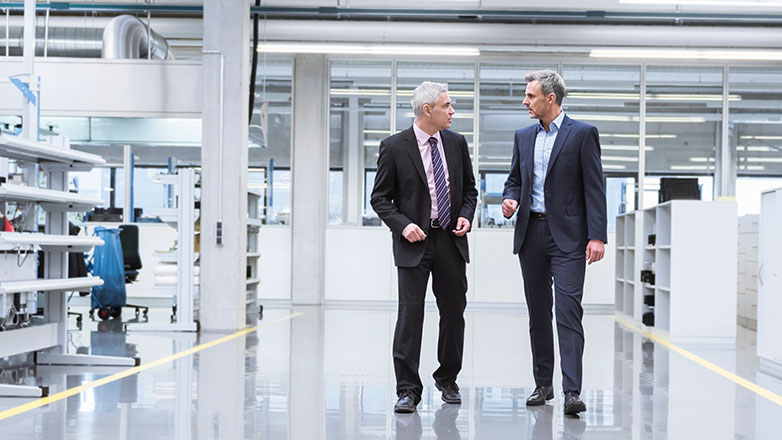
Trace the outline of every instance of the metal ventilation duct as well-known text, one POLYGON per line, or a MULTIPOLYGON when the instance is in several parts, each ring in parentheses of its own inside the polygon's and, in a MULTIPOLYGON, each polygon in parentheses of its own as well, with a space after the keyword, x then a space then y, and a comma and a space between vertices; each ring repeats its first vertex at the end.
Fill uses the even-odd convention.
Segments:
POLYGON ((162 59, 169 59, 173 58, 167 42, 164 38, 146 26, 142 21, 132 15, 121 15, 112 19, 103 31, 103 48, 102 57, 113 59, 139 58, 146 57, 151 51, 151 58, 162 59))
MULTIPOLYGON (((167 40, 153 30, 149 32, 149 45, 146 25, 136 17, 128 15, 121 15, 114 18, 108 22, 105 28, 95 27, 48 27, 48 37, 44 26, 38 26, 36 30, 36 56, 88 58, 147 58, 148 46, 151 46, 151 58, 160 59, 173 59, 167 40)), ((23 45, 23 26, 13 26, 9 28, 7 44, 10 56, 21 56, 23 45)), ((6 41, 6 33, 4 28, 0 28, 0 56, 5 55, 6 41)))

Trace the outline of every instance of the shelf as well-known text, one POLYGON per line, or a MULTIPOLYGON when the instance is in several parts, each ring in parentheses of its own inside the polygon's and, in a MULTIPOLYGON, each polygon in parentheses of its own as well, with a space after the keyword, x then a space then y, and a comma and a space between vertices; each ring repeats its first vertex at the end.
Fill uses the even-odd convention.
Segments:
POLYGON ((635 281, 631 280, 625 280, 625 283, 627 283, 631 285, 635 285, 635 281))
POLYGON ((260 258, 261 254, 260 252, 251 252, 253 253, 248 253, 246 254, 247 258, 260 258))
POLYGON ((660 250, 669 250, 671 249, 671 245, 657 245, 656 248, 660 250))
POLYGON ((0 157, 15 159, 30 162, 43 163, 52 162, 70 165, 91 167, 105 165, 105 160, 100 156, 70 149, 27 140, 15 137, 4 135, 0 135, 0 157))
POLYGON ((647 250, 654 250, 655 248, 655 246, 649 245, 648 245, 644 248, 647 250))
POLYGON ((103 285, 103 279, 96 277, 81 277, 77 278, 55 279, 41 279, 18 281, 9 281, 0 283, 0 294, 4 294, 43 291, 77 291, 84 288, 103 285))
POLYGON ((622 279, 624 278, 618 277, 616 279, 617 282, 623 282, 626 280, 622 279))
POLYGON ((103 245, 104 241, 97 237, 71 236, 48 235, 39 233, 0 232, 0 246, 9 246, 20 245, 24 246, 33 245, 37 245, 46 250, 59 250, 75 252, 85 252, 94 247, 103 245))
POLYGON ((671 291, 669 287, 658 286, 654 286, 655 289, 670 293, 670 291, 671 291))
POLYGON ((251 218, 247 218, 247 225, 250 226, 256 227, 260 227, 263 225, 263 221, 260 219, 251 218))
POLYGON ((246 284, 248 285, 259 284, 261 280, 258 278, 248 278, 246 284))
MULTIPOLYGON (((144 213, 152 217, 159 217, 162 221, 176 229, 179 220, 178 217, 178 208, 159 208, 157 209, 149 209, 144 213)), ((200 217, 200 209, 194 209, 193 215, 194 221, 200 217)))
POLYGON ((19 185, 5 184, 0 187, 0 202, 15 202, 38 203, 45 209, 50 210, 55 210, 74 211, 78 212, 91 210, 94 206, 103 204, 102 200, 94 197, 84 196, 74 193, 19 185))

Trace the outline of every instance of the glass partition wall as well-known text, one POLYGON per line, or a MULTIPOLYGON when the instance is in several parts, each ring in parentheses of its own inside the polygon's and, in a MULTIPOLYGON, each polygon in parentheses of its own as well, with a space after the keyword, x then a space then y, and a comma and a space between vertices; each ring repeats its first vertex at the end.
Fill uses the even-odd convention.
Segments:
POLYGON ((381 224, 369 205, 380 140, 411 125, 414 118, 409 102, 413 89, 424 80, 447 82, 456 113, 451 128, 467 137, 480 196, 474 225, 481 228, 512 228, 516 219, 504 219, 500 209, 503 186, 509 170, 515 130, 537 122, 530 119, 523 105, 526 72, 548 68, 561 73, 569 89, 562 108, 569 116, 595 125, 599 130, 608 203, 609 231, 613 231, 616 214, 657 204, 660 177, 697 177, 703 201, 724 193, 719 187, 721 159, 729 162, 725 194, 737 194, 740 213, 757 212, 760 188, 782 186, 782 67, 660 65, 633 63, 602 64, 593 60, 517 62, 485 59, 471 62, 420 62, 405 60, 336 60, 331 61, 330 110, 330 135, 329 224, 375 226, 381 224), (644 163, 644 199, 638 197, 640 158, 644 163), (728 153, 723 159, 723 139, 727 139, 728 153))

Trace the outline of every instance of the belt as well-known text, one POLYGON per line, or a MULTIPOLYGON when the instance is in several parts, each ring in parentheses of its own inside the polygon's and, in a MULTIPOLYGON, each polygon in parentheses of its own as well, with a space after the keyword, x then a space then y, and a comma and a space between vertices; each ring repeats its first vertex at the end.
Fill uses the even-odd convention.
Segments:
POLYGON ((547 214, 545 213, 536 212, 530 211, 530 218, 545 221, 547 220, 547 214))
POLYGON ((433 218, 431 219, 430 220, 430 228, 437 229, 441 228, 441 227, 437 218, 433 218))

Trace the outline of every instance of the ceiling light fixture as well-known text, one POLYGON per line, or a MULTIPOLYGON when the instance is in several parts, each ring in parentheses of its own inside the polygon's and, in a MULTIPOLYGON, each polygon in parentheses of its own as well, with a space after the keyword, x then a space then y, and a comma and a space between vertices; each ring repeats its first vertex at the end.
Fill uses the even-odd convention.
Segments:
POLYGON ((662 5, 704 6, 737 7, 741 8, 752 7, 782 7, 782 2, 778 1, 768 1, 746 0, 739 1, 731 0, 619 0, 619 3, 624 4, 662 5))
MULTIPOLYGON (((646 100, 684 101, 722 101, 723 97, 721 94, 691 94, 669 93, 646 93, 646 100)), ((641 94, 637 93, 614 93, 610 92, 604 93, 582 92, 571 92, 566 94, 568 98, 583 99, 598 99, 635 100, 639 100, 641 94)), ((731 101, 741 101, 741 95, 730 94, 728 98, 731 101)))
POLYGON ((592 49, 589 56, 595 58, 632 58, 655 59, 676 59, 699 60, 712 60, 725 61, 729 60, 748 61, 782 61, 782 51, 776 50, 732 50, 710 49, 682 49, 674 48, 664 49, 642 48, 630 48, 624 49, 612 48, 592 49))
POLYGON ((314 43, 308 44, 296 43, 277 42, 258 44, 257 51, 263 53, 307 53, 330 54, 373 55, 429 55, 436 54, 440 56, 480 56, 480 51, 476 48, 470 47, 441 45, 437 46, 429 45, 373 45, 351 44, 322 44, 314 43))

